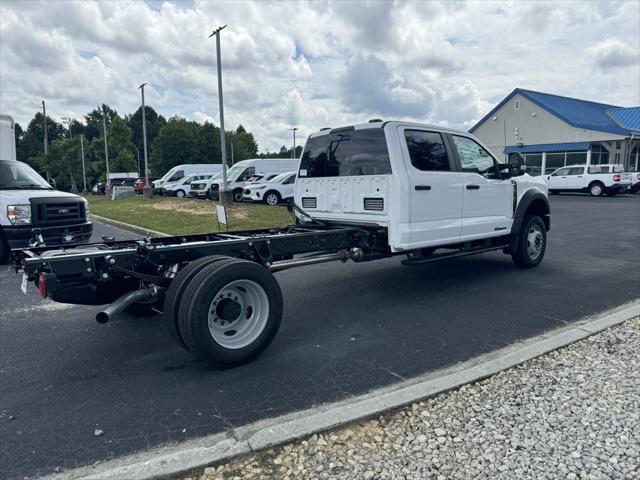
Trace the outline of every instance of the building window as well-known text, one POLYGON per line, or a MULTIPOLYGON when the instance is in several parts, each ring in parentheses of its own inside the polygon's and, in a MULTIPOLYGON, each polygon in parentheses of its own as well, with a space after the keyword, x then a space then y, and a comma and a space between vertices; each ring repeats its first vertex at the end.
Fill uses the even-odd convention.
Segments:
POLYGON ((553 172, 557 169, 565 166, 565 152, 555 152, 546 154, 546 158, 545 175, 553 172))
POLYGON ((582 165, 586 164, 587 160, 587 152, 567 152, 566 157, 566 161, 565 165, 582 165))
POLYGON ((514 110, 519 110, 520 108, 520 102, 519 100, 515 100, 514 105, 514 110))
POLYGON ((616 144, 616 149, 619 150, 621 149, 621 142, 617 141, 616 144))
POLYGON ((609 152, 601 145, 597 145, 592 145, 591 164, 595 165, 602 164, 609 164, 609 152))
POLYGON ((615 158, 614 162, 615 164, 619 164, 620 162, 620 154, 618 153, 616 153, 614 158, 615 158))

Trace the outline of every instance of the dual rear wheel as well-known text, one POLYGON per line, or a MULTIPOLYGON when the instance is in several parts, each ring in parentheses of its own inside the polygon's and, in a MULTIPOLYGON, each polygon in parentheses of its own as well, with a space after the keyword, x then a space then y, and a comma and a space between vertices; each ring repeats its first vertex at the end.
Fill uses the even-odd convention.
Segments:
POLYGON ((224 367, 239 365, 251 360, 267 348, 275 336, 280 326, 283 310, 283 305, 281 289, 272 274, 262 266, 253 262, 220 256, 209 256, 192 262, 179 272, 167 291, 164 308, 167 325, 172 337, 187 350, 211 364, 224 367))

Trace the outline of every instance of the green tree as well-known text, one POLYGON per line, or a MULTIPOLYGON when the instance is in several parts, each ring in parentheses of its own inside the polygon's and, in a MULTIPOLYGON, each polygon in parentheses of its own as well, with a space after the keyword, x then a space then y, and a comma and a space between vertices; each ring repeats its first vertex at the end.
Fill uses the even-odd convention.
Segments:
MULTIPOLYGON (((151 146, 161 129, 166 124, 166 120, 163 116, 158 114, 154 109, 148 106, 145 106, 145 120, 147 136, 147 149, 151 146)), ((143 158, 143 138, 142 115, 142 107, 139 107, 134 113, 125 117, 128 125, 132 131, 132 139, 142 158, 143 158)))
MULTIPOLYGON (((34 117, 29 123, 25 132, 20 128, 21 133, 16 132, 16 149, 17 159, 28 164, 37 169, 46 162, 35 159, 40 155, 44 154, 44 127, 43 122, 44 118, 42 112, 37 112, 34 117)), ((62 124, 54 121, 51 117, 47 116, 47 129, 49 146, 65 136, 65 130, 62 124)), ((41 175, 45 173, 45 170, 40 170, 41 175)))
POLYGON ((153 175, 160 175, 176 165, 192 163, 202 163, 198 143, 200 126, 195 122, 186 121, 188 120, 175 116, 170 118, 160 131, 153 143, 151 150, 150 168, 153 175))
POLYGON ((227 134, 228 141, 233 142, 234 154, 234 161, 237 162, 241 160, 258 157, 258 146, 252 133, 247 132, 241 124, 236 130, 227 134))
POLYGON ((86 125, 85 130, 85 134, 89 142, 93 141, 93 139, 98 137, 103 136, 103 117, 106 113, 106 119, 107 129, 110 126, 114 118, 118 116, 117 112, 104 103, 102 106, 98 107, 90 112, 85 116, 85 121, 86 125))

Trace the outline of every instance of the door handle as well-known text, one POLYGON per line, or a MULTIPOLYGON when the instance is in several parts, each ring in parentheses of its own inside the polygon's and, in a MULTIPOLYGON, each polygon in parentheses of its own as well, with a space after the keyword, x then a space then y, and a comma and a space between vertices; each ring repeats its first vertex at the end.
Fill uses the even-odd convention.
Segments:
POLYGON ((413 188, 418 191, 431 190, 431 186, 429 185, 417 185, 413 188))
POLYGON ((467 184, 466 187, 466 189, 471 190, 476 190, 480 189, 480 186, 475 184, 467 184))

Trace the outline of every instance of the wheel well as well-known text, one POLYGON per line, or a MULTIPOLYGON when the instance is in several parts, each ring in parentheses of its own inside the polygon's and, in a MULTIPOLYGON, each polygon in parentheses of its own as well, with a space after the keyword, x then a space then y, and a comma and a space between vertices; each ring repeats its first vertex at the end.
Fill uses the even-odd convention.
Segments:
POLYGON ((590 187, 595 184, 599 184, 603 186, 604 186, 604 183, 602 181, 598 180, 593 180, 593 181, 589 183, 589 187, 590 187))
POLYGON ((264 195, 265 197, 270 194, 273 193, 275 193, 279 197, 281 196, 279 192, 276 190, 270 189, 272 190, 268 190, 264 195))
POLYGON ((538 198, 532 201, 530 205, 528 206, 525 214, 526 216, 533 215, 537 215, 541 217, 545 225, 545 227, 548 231, 550 228, 550 221, 549 216, 550 212, 547 204, 543 200, 538 198))

